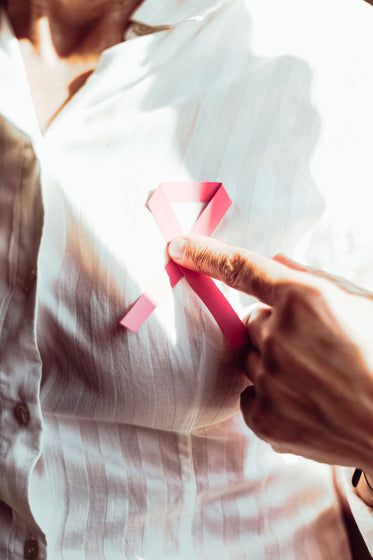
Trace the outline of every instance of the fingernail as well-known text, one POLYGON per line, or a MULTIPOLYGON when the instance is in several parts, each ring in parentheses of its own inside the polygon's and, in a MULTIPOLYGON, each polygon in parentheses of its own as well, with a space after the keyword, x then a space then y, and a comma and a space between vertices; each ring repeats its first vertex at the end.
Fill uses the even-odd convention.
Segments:
POLYGON ((169 254, 172 259, 182 259, 184 254, 184 250, 186 245, 186 239, 180 236, 178 236, 169 243, 168 250, 169 254))

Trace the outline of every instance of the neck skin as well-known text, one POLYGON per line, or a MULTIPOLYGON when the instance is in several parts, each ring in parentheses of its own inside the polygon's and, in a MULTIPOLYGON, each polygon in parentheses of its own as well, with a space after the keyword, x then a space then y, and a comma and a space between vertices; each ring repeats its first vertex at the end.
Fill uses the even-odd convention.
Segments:
POLYGON ((51 60, 51 56, 61 60, 76 58, 94 58, 100 55, 102 51, 123 40, 123 33, 128 25, 130 16, 142 0, 9 0, 6 4, 8 15, 19 40, 28 42, 36 54, 41 57, 46 56, 51 60))
POLYGON ((112 46, 123 41, 123 35, 129 23, 130 17, 142 0, 8 0, 5 4, 9 18, 18 39, 27 74, 39 127, 43 133, 60 112, 83 85, 96 68, 102 52, 112 46))

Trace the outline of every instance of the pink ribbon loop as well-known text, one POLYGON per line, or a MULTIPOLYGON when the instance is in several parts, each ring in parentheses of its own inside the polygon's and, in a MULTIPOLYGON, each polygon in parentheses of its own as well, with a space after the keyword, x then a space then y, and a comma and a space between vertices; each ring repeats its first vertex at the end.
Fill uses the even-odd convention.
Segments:
MULTIPOLYGON (((248 344, 248 336, 246 328, 228 301, 210 277, 189 270, 179 266, 174 262, 170 260, 161 272, 148 288, 139 298, 119 323, 135 333, 154 310, 163 298, 179 281, 184 276, 190 285, 202 300, 210 311, 233 348, 248 344)), ((231 201, 222 184, 210 182, 196 182, 180 183, 168 182, 161 183, 148 200, 147 205, 154 217, 167 243, 183 232, 171 205, 171 202, 200 202, 207 203, 191 230, 191 234, 210 236, 231 205, 231 201)))

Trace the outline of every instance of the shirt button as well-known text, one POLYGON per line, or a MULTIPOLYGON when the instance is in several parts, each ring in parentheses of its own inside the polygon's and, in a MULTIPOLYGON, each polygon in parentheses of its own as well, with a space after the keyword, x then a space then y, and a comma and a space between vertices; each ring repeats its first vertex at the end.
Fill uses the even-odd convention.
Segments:
POLYGON ((29 560, 36 560, 38 556, 38 542, 33 538, 29 538, 31 539, 26 540, 24 544, 24 559, 29 560))
POLYGON ((18 422, 21 426, 25 426, 29 424, 30 418, 30 414, 29 409, 26 403, 22 402, 16 405, 14 409, 14 413, 16 418, 18 422))
POLYGON ((25 282, 24 287, 24 291, 26 294, 30 292, 35 282, 37 274, 35 269, 31 269, 30 273, 29 273, 28 277, 25 282))

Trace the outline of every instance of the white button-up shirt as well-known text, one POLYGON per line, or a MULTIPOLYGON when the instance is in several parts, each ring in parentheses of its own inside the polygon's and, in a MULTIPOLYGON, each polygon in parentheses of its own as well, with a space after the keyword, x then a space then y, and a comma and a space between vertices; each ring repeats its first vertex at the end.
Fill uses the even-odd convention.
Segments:
MULTIPOLYGON (((372 187, 372 90, 370 57, 373 50, 373 10, 354 0, 258 0, 206 1, 147 0, 135 14, 131 39, 104 51, 97 69, 42 135, 39 130, 19 47, 4 12, 0 24, 0 512, 0 558, 143 560, 261 559, 310 560, 350 559, 350 554, 329 467, 275 452, 244 427, 239 411, 239 394, 246 384, 238 352, 232 350, 209 312, 184 279, 168 294, 136 334, 124 329, 118 322, 166 263, 165 241, 145 202, 161 181, 222 181, 233 203, 213 235, 222 240, 268 255, 281 251, 372 287, 373 232, 365 193, 372 187)), ((185 227, 192 223, 199 206, 179 203, 176 210, 185 227)), ((220 286, 240 315, 251 299, 220 286)), ((370 512, 356 501, 366 519, 370 512)))

